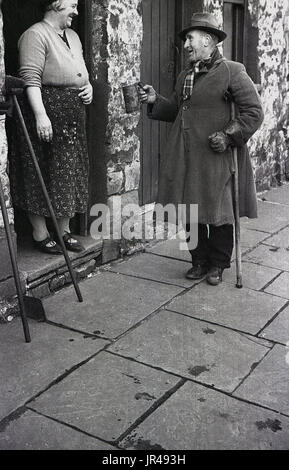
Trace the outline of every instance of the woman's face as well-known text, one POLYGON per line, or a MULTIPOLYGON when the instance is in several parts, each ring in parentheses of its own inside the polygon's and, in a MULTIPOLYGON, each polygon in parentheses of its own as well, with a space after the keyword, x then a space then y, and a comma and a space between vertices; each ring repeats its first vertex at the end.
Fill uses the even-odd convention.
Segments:
POLYGON ((78 0, 63 0, 60 2, 60 6, 58 12, 60 23, 61 28, 65 29, 71 26, 73 18, 78 15, 78 0))

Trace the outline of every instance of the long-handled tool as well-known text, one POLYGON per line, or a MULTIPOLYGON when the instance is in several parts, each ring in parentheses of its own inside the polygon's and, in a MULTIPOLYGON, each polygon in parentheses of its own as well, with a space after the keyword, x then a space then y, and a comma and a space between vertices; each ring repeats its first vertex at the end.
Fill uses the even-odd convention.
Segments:
MULTIPOLYGON (((23 326, 24 334, 26 342, 29 343, 31 342, 31 338, 28 324, 27 319, 23 293, 22 292, 20 277, 16 257, 14 245, 12 237, 6 205, 4 195, 1 177, 0 178, 0 202, 4 225, 10 256, 13 272, 18 299, 19 306, 21 318, 23 326)), ((29 298, 32 302, 38 299, 29 298)))
POLYGON ((17 96, 13 93, 13 101, 25 136, 29 149, 42 189, 48 208, 58 240, 62 249, 65 260, 76 292, 79 302, 83 302, 82 294, 81 294, 67 251, 63 240, 59 230, 56 217, 48 194, 42 174, 33 148, 23 116, 21 109, 18 102, 17 96))
POLYGON ((5 92, 7 96, 12 95, 13 103, 15 107, 29 150, 40 183, 48 208, 54 227, 56 233, 71 277, 79 302, 83 302, 83 298, 78 285, 65 245, 59 230, 56 217, 50 200, 36 155, 28 132, 22 112, 16 95, 18 94, 18 88, 15 88, 14 84, 15 78, 13 77, 8 77, 8 81, 6 78, 5 87, 5 92))
MULTIPOLYGON (((241 242, 240 224, 239 203, 239 183, 238 160, 238 152, 236 147, 234 145, 233 150, 234 171, 233 182, 233 195, 234 207, 235 229, 235 240, 236 262, 236 274, 237 280, 236 287, 240 289, 243 287, 242 274, 242 265, 241 242)), ((235 103, 231 99, 231 120, 235 120, 236 114, 235 103)))

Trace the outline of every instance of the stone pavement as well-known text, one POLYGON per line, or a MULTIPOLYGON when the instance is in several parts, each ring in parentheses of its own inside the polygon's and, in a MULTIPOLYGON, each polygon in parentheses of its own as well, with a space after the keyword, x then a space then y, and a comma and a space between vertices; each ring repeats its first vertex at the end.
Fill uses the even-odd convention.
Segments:
POLYGON ((30 322, 32 343, 25 345, 20 320, 0 326, 0 397, 0 449, 64 449, 127 450, 264 449, 289 449, 289 342, 289 276, 289 184, 265 193, 259 203, 259 220, 242 220, 242 240, 244 289, 235 289, 235 265, 224 274, 224 282, 218 287, 209 286, 204 282, 188 282, 184 275, 191 265, 188 253, 179 250, 177 241, 164 241, 149 247, 144 253, 102 267, 89 279, 81 283, 84 300, 83 304, 78 303, 71 286, 44 301, 48 321, 44 323, 30 322))

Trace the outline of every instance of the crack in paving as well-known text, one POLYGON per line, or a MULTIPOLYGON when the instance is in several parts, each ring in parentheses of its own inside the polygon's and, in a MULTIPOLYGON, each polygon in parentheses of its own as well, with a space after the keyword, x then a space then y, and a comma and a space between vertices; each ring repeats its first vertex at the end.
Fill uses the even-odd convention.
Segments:
POLYGON ((115 443, 112 441, 106 441, 102 438, 96 435, 90 433, 69 423, 65 422, 61 420, 50 416, 38 411, 31 407, 27 406, 27 410, 29 410, 36 414, 46 418, 52 421, 74 430, 81 433, 82 434, 92 438, 96 440, 98 440, 106 444, 116 447, 115 443))
MULTIPOLYGON (((283 312, 289 305, 289 301, 287 301, 284 306, 280 308, 276 314, 266 323, 264 327, 261 328, 258 332, 256 336, 259 337, 262 332, 279 316, 279 314, 283 312)), ((271 341, 273 340, 268 340, 271 341)))
POLYGON ((53 326, 79 334, 83 336, 84 335, 85 335, 85 339, 89 338, 96 339, 94 340, 99 339, 107 341, 112 342, 112 339, 108 337, 98 335, 101 333, 102 332, 95 333, 97 332, 92 333, 70 327, 70 326, 55 322, 50 320, 46 320, 45 323, 49 325, 53 326))
POLYGON ((109 344, 104 346, 101 350, 77 364, 68 369, 47 385, 45 388, 38 392, 30 398, 23 404, 14 410, 5 417, 0 421, 0 430, 2 425, 7 426, 11 420, 15 420, 14 419, 15 414, 20 413, 22 409, 26 407, 30 409, 28 405, 38 398, 40 396, 62 381, 71 374, 87 363, 93 359, 102 352, 105 352, 106 348, 111 345, 109 344))
POLYGON ((270 350, 266 352, 262 358, 258 361, 252 364, 251 368, 248 374, 245 376, 243 378, 233 391, 232 394, 233 396, 235 393, 247 379, 256 368, 263 362, 266 357, 274 348, 274 345, 270 350))
MULTIPOLYGON (((233 395, 234 392, 227 392, 212 385, 204 383, 186 376, 185 377, 175 372, 170 371, 154 365, 141 361, 129 356, 125 356, 121 354, 113 352, 108 350, 107 353, 129 360, 129 361, 137 363, 176 377, 185 380, 186 382, 190 382, 201 386, 212 391, 214 391, 236 400, 240 402, 255 406, 262 409, 276 413, 285 417, 289 419, 289 411, 288 414, 267 406, 244 398, 237 395, 233 395)), ((264 357, 272 350, 270 349, 265 355, 264 357)), ((265 358, 260 359, 262 360, 265 358)))
MULTIPOLYGON (((284 270, 280 270, 280 273, 279 273, 271 280, 262 288, 261 288, 260 292, 264 292, 265 290, 266 289, 278 279, 281 275, 285 273, 285 271, 284 270)), ((274 296, 281 297, 275 294, 270 294, 272 295, 276 295, 274 296)))
POLYGON ((115 442, 117 445, 126 437, 138 426, 156 410, 164 403, 177 391, 188 381, 184 378, 180 378, 182 379, 173 387, 165 393, 144 413, 138 418, 135 421, 132 425, 115 440, 115 442))
MULTIPOLYGON (((259 339, 265 342, 275 344, 275 341, 266 339, 267 338, 258 338, 257 334, 253 335, 255 334, 242 330, 239 330, 235 328, 225 325, 214 322, 212 320, 208 320, 200 318, 181 312, 176 311, 171 308, 169 309, 165 309, 166 311, 181 315, 187 318, 191 319, 207 324, 221 328, 223 328, 230 331, 238 333, 241 335, 246 335, 247 339, 253 341, 253 339, 259 339)), ((255 341, 255 343, 271 349, 271 344, 263 344, 255 341)))

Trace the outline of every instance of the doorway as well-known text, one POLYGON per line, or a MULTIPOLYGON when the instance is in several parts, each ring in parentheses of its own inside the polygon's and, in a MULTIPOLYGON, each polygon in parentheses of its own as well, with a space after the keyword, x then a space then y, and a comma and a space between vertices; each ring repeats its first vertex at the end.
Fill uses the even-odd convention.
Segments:
MULTIPOLYGON (((22 33, 35 23, 41 21, 43 14, 38 3, 34 0, 2 0, 3 26, 3 31, 5 43, 5 63, 6 75, 18 76, 18 51, 17 44, 22 33)), ((79 0, 79 13, 78 17, 74 19, 72 27, 78 34, 82 42, 87 67, 89 72, 91 67, 91 39, 90 35, 91 27, 91 18, 90 16, 91 0, 79 0)), ((27 220, 26 216, 22 212, 15 209, 15 229, 18 234, 25 234, 30 233, 31 229, 30 224, 27 220)), ((76 216, 71 222, 71 228, 74 233, 86 236, 87 232, 88 216, 80 214, 76 216)), ((89 159, 92 159, 89 142, 89 136, 92 127, 91 122, 93 119, 93 113, 89 109, 87 122, 88 134, 88 139, 89 159)))
MULTIPOLYGON (((177 75, 185 67, 185 59, 183 43, 177 34, 187 26, 193 13, 202 9, 202 0, 142 0, 143 24, 143 34, 141 76, 141 82, 151 84, 162 96, 169 97, 173 91, 177 75)), ((146 115, 146 106, 142 110, 139 131, 141 146, 141 175, 139 195, 140 205, 149 204, 156 200, 158 189, 159 173, 161 165, 161 158, 165 157, 163 153, 172 124, 149 120, 146 115)))

